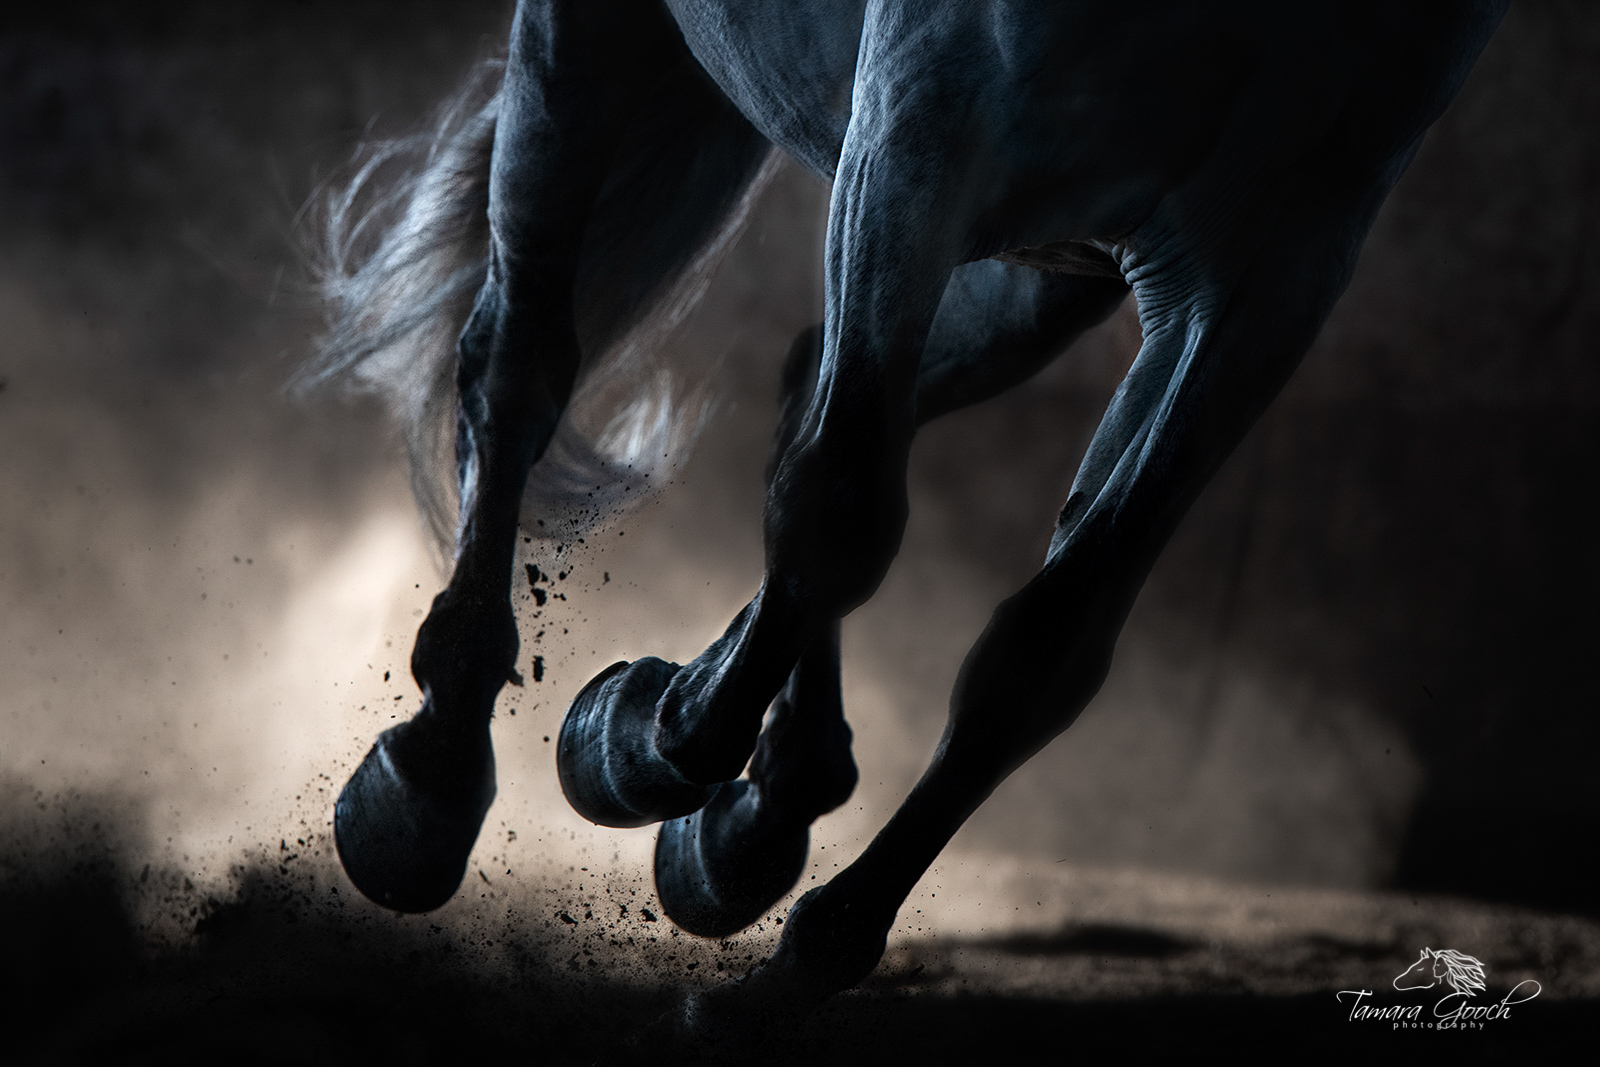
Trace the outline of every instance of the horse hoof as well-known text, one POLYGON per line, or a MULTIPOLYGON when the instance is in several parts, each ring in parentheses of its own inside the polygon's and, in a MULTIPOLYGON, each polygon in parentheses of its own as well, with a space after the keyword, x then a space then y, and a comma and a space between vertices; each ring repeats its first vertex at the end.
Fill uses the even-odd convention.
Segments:
POLYGON ((465 748, 455 746, 443 751, 419 736, 415 719, 383 732, 341 792, 334 811, 335 844, 349 880, 368 898, 397 912, 427 912, 445 904, 460 886, 473 845, 496 792, 494 760, 487 725, 465 748))
POLYGON ((689 816, 663 823, 658 836, 654 864, 656 889, 664 911, 677 926, 690 933, 707 938, 726 938, 754 923, 797 883, 804 868, 808 849, 809 827, 759 828, 755 803, 760 794, 749 780, 739 780, 718 785, 707 805, 689 816))
POLYGON ((784 1004, 791 1010, 804 1015, 829 998, 859 984, 874 971, 886 950, 887 936, 894 923, 895 909, 883 909, 861 899, 859 894, 843 888, 836 877, 835 882, 808 891, 790 908, 779 943, 770 958, 745 976, 740 983, 747 1001, 753 1005, 784 1004))
POLYGON ((558 741, 557 762, 559 781, 570 806, 586 819, 602 826, 629 828, 691 814, 706 803, 715 787, 688 782, 657 750, 654 739, 656 704, 680 666, 652 657, 613 664, 590 681, 573 700, 564 719, 558 741))

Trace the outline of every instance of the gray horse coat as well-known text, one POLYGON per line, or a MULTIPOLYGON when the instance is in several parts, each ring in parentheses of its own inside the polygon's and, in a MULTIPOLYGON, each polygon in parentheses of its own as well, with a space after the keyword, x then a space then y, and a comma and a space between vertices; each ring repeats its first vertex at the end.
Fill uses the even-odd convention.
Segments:
POLYGON ((922 781, 859 859, 794 906, 775 957, 741 982, 692 1002, 683 1019, 700 1031, 746 1015, 752 1002, 797 1012, 863 979, 877 963, 901 902, 952 834, 1005 777, 1072 722, 1103 683, 1123 619, 1182 514, 1291 374, 1346 285, 1374 215, 1500 21, 1504 1, 1106 4, 999 0, 522 0, 499 92, 443 129, 376 252, 329 276, 338 316, 319 376, 351 373, 386 386, 410 421, 424 502, 437 518, 454 501, 455 572, 419 631, 412 666, 425 700, 416 718, 382 735, 337 802, 335 830, 345 868, 364 893, 401 910, 428 910, 452 896, 495 790, 489 716, 519 647, 508 594, 519 518, 530 531, 606 485, 636 487, 670 426, 624 463, 571 432, 570 407, 620 381, 603 359, 691 302, 766 173, 772 145, 833 182, 825 244, 825 322, 795 340, 765 513, 766 575, 758 594, 704 653, 683 667, 651 658, 608 668, 573 700, 557 747, 561 783, 579 813, 608 826, 659 822, 656 881, 667 914, 689 931, 722 937, 753 922, 796 883, 813 819, 844 801, 857 780, 838 688, 837 619, 874 593, 906 522, 906 457, 919 424, 1024 381, 1133 291, 1144 342, 1088 447, 1037 577, 998 607, 959 675, 943 740, 922 781))

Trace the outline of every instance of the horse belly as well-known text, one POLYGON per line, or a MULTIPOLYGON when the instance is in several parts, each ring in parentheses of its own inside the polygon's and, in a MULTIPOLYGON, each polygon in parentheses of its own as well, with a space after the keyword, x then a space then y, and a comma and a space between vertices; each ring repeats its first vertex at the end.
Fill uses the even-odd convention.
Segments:
POLYGON ((1121 278, 1124 274, 1111 254, 1094 243, 1067 240, 1035 246, 1016 248, 990 257, 996 260, 1053 272, 1083 276, 1121 278))

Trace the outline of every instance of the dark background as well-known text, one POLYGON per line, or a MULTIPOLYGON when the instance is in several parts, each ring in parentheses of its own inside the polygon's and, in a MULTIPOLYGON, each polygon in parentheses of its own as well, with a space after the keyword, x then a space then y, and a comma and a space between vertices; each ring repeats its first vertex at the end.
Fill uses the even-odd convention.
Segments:
MULTIPOLYGON (((522 628, 549 627, 546 682, 506 694, 495 726, 502 789, 460 899, 428 917, 397 918, 349 897, 326 838, 330 797, 394 709, 416 706, 404 666, 416 621, 435 588, 391 430, 370 401, 292 401, 280 390, 320 326, 304 268, 319 190, 347 170, 357 142, 415 131, 477 61, 500 49, 510 4, 494 3, 80 3, 0 15, 0 936, 12 989, 0 1004, 4 1050, 53 1062, 178 1062, 223 1051, 238 1062, 409 1062, 497 1052, 579 1062, 668 1009, 681 989, 746 968, 776 929, 694 946, 636 918, 649 898, 649 833, 596 832, 565 810, 544 741, 582 681, 616 657, 695 655, 750 593, 760 575, 760 485, 781 352, 819 313, 821 184, 793 170, 781 175, 672 355, 716 369, 722 399, 681 484, 580 560, 560 608, 522 628), (642 956, 616 945, 615 902, 627 902, 642 956)), ((1513 1057, 1580 1038, 1593 1009, 1593 924, 1395 892, 1418 889, 1593 916, 1600 908, 1591 859, 1600 829, 1594 685, 1600 292, 1595 243, 1600 176, 1600 8, 1583 1, 1528 0, 1513 10, 1380 216, 1349 292, 1299 374, 1194 508, 1136 605, 1106 689, 1075 727, 1002 786, 915 893, 876 982, 779 1048, 800 1061, 1015 1059, 1040 1049, 1150 1053, 1306 1040, 1339 1057, 1409 1036, 1359 1032, 1331 1014, 1326 990, 1386 980, 1428 943, 1479 953, 1494 974, 1545 981, 1549 1006, 1462 1049, 1513 1057), (1224 924, 1183 935, 1164 916, 1287 915, 1284 939, 1260 945, 1224 924), (1007 941, 994 916, 1035 904, 1033 885, 1055 895, 1007 941), (1115 902, 1134 929, 1088 925, 1094 893, 1115 902), (1019 994, 1040 965, 1078 976, 1019 994)), ((994 605, 1035 570, 1081 449, 1139 338, 1127 307, 1030 384, 927 428, 913 458, 907 543, 878 597, 845 622, 845 684, 863 777, 856 805, 817 824, 811 870, 823 878, 886 819, 931 752, 957 665, 994 605)))
MULTIPOLYGON (((958 845, 1275 881, 1435 890, 1592 914, 1600 908, 1591 859, 1600 830, 1594 666, 1600 379, 1596 212, 1600 182, 1600 8, 1542 0, 1517 4, 1380 216, 1350 290, 1304 367, 1190 514, 1138 605, 1107 693, 1078 728, 1007 784, 958 845)), ((196 533, 208 492, 242 481, 241 524, 294 516, 316 531, 347 529, 379 495, 391 508, 403 493, 391 435, 370 403, 293 405, 278 390, 318 327, 296 247, 308 230, 297 213, 362 138, 407 133, 502 39, 509 5, 501 3, 77 4, 8 15, 0 35, 0 587, 10 740, 0 747, 15 822, 42 791, 133 791, 136 759, 74 757, 118 710, 122 683, 217 625, 162 599, 188 574, 187 556, 152 566, 141 597, 116 591, 126 560, 196 533), (51 779, 57 753, 73 772, 51 779)), ((914 526, 880 600, 846 627, 851 669, 919 744, 931 743, 955 666, 992 604, 1032 574, 1081 448, 1138 337, 1127 309, 1032 384, 929 428, 913 462, 914 526)), ((733 605, 758 565, 759 474, 786 337, 817 316, 817 232, 826 190, 793 171, 780 179, 686 341, 718 349, 725 398, 677 501, 628 528, 655 541, 618 561, 731 578, 733 605)), ((885 814, 922 757, 874 777, 863 727, 864 789, 885 814)), ((240 614, 283 609, 282 571, 234 589, 240 614)))

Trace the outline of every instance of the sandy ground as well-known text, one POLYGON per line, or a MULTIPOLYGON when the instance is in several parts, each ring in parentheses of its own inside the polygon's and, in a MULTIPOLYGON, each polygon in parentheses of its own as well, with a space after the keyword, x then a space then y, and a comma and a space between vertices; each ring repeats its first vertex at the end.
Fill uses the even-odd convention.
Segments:
MULTIPOLYGON (((709 1050, 663 1045, 651 1025, 691 991, 735 977, 772 951, 776 921, 717 944, 673 932, 652 898, 649 831, 620 835, 587 826, 561 802, 549 752, 567 698, 615 658, 695 656, 747 599, 761 575, 760 494, 780 353, 819 313, 821 184, 790 171, 775 186, 673 354, 718 375, 720 407, 674 492, 564 560, 563 600, 520 600, 525 674, 540 655, 545 681, 504 694, 495 728, 501 791, 461 895, 432 916, 394 917, 352 894, 325 836, 332 797, 378 732, 417 707, 405 659, 440 574, 429 564, 391 432, 372 404, 290 403, 279 388, 318 328, 300 273, 298 213, 363 138, 408 132, 503 35, 507 2, 74 6, 0 39, 0 644, 0 1037, 0 1062, 585 1062, 638 1050, 695 1063, 709 1050)), ((1600 25, 1584 4, 1521 3, 1382 215, 1350 291, 1297 379, 1190 515, 1134 613, 1107 688, 1069 733, 1005 783, 916 890, 875 976, 804 1023, 766 1036, 762 1062, 976 1063, 1249 1051, 1341 1062, 1393 1052, 1526 1061, 1580 1049, 1600 998, 1600 924, 1582 917, 1371 889, 1424 884, 1596 912, 1584 841, 1594 841, 1592 677, 1593 557, 1595 438, 1594 134, 1600 25), (1487 967, 1486 1005, 1525 980, 1540 996, 1476 1031, 1414 1030, 1353 1018, 1340 990, 1373 990, 1369 1004, 1433 1010, 1437 992, 1398 994, 1390 983, 1425 947, 1470 953, 1487 967)), ((911 467, 913 514, 901 555, 875 601, 845 620, 845 693, 864 779, 852 806, 819 823, 807 886, 863 847, 927 762, 956 668, 996 602, 1029 578, 1089 431, 1139 341, 1128 307, 1022 390, 929 427, 911 467)))
MULTIPOLYGON (((11 870, 1 911, 10 973, 26 977, 9 1000, 8 1050, 20 1063, 183 1062, 224 1057, 231 1062, 468 1062, 493 1055, 540 1063, 709 1062, 728 1050, 675 1043, 663 1027, 685 995, 735 978, 768 956, 781 930, 781 908, 748 932, 716 943, 672 929, 638 868, 576 868, 522 881, 473 875, 467 892, 432 916, 394 916, 355 896, 331 862, 324 835, 284 841, 232 869, 230 892, 201 886, 175 869, 129 868, 107 832, 115 811, 76 824, 78 850, 11 870)), ((1253 885, 1145 871, 1098 869, 957 851, 942 858, 909 899, 883 962, 866 983, 799 1023, 776 1025, 737 1053, 776 1063, 1015 1062, 1042 1049, 1062 1056, 1100 1050, 1132 1055, 1180 1054, 1207 1044, 1262 1052, 1292 1042, 1299 1058, 1322 1062, 1448 1045, 1451 1057, 1515 1061, 1575 1046, 1600 1014, 1600 921, 1441 897, 1253 885), (1514 1001, 1510 1015, 1455 1029, 1428 1027, 1446 988, 1397 992, 1391 983, 1426 948, 1451 948, 1482 961, 1488 988, 1466 1002, 1478 1008, 1514 1001), (1415 1008, 1418 1027, 1351 1015, 1360 1006, 1415 1008)))

